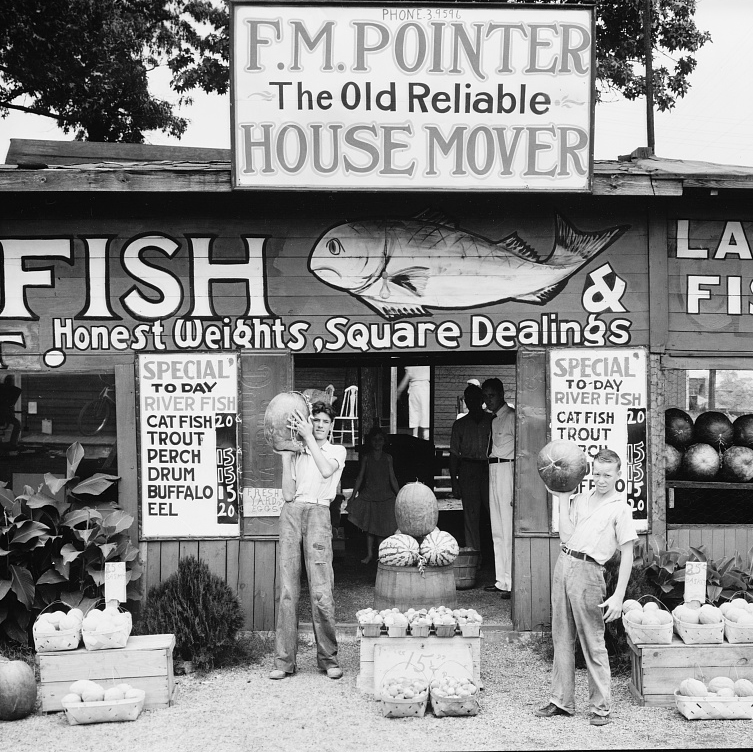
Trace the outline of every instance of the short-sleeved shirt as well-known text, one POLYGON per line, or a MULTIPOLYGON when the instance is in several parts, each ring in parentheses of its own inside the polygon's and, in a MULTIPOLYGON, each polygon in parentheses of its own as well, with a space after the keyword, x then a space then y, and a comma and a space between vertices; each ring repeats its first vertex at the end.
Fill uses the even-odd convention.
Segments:
POLYGON ((298 454, 294 462, 292 476, 295 481, 296 490, 294 500, 328 506, 335 497, 346 459, 346 448, 341 445, 334 445, 326 441, 320 448, 324 456, 329 460, 337 462, 338 468, 329 478, 324 478, 318 468, 312 455, 306 450, 298 454))
POLYGON ((462 459, 483 460, 487 458, 492 416, 488 413, 482 413, 481 418, 478 422, 469 414, 463 416, 454 422, 451 430, 450 453, 462 459))
POLYGON ((588 510, 588 501, 594 492, 578 494, 571 503, 570 516, 575 529, 567 544, 567 548, 585 553, 603 565, 613 556, 617 548, 628 542, 638 539, 631 508, 618 493, 602 502, 589 515, 588 510))
POLYGON ((514 459, 515 445, 515 410, 506 403, 504 403, 497 412, 492 417, 492 425, 491 429, 492 439, 492 444, 489 456, 506 459, 514 459))

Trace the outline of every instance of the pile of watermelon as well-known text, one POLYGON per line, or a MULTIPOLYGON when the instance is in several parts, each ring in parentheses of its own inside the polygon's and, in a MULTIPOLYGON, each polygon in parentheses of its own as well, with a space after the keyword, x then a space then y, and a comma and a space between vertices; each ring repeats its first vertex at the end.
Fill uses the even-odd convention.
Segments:
POLYGON ((422 538, 421 543, 412 536, 399 532, 383 540, 379 547, 378 559, 382 564, 394 566, 429 566, 438 567, 451 565, 459 553, 459 547, 455 538, 450 534, 435 527, 429 534, 422 538))
POLYGON ((677 408, 670 408, 665 411, 665 474, 667 479, 698 481, 736 482, 745 483, 753 481, 753 414, 742 415, 733 421, 724 413, 717 411, 708 411, 700 414, 694 422, 689 414, 677 408))

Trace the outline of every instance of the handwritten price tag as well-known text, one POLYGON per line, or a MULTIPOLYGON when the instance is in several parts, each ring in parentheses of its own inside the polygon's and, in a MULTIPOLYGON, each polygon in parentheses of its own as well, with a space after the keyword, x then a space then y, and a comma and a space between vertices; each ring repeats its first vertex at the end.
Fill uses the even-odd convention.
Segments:
POLYGON ((105 571, 104 588, 105 600, 109 603, 112 599, 121 602, 126 602, 126 566, 125 562, 107 562, 105 565, 105 571))
POLYGON ((687 561, 686 566, 684 597, 685 602, 697 601, 703 604, 706 599, 706 580, 707 566, 706 562, 687 561))

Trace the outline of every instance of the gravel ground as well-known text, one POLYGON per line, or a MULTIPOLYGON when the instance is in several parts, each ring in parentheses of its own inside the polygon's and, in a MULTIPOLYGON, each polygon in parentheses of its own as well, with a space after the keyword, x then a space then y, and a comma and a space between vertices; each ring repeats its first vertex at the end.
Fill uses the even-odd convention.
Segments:
POLYGON ((144 712, 136 722, 69 727, 63 714, 35 715, 21 721, 0 723, 0 751, 100 752, 104 750, 128 750, 132 752, 236 752, 305 752, 383 752, 387 750, 466 750, 708 748, 749 747, 751 721, 687 721, 673 709, 639 707, 629 697, 626 677, 613 681, 615 707, 613 724, 602 728, 590 727, 587 721, 587 692, 585 671, 578 672, 578 713, 572 718, 537 719, 531 712, 546 701, 551 666, 524 644, 485 641, 482 646, 482 676, 485 683, 479 716, 466 718, 441 718, 383 719, 379 704, 359 694, 355 687, 359 664, 359 647, 356 639, 341 640, 340 654, 345 676, 341 681, 329 680, 315 668, 315 651, 307 638, 302 638, 297 675, 276 683, 265 678, 273 663, 269 655, 258 665, 178 678, 178 702, 173 708, 144 712))

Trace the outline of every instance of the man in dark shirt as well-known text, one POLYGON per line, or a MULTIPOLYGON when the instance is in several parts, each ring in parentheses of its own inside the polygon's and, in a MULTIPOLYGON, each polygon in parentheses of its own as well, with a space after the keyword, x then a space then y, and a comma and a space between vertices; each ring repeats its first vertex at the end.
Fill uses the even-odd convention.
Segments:
POLYGON ((469 412, 454 422, 451 433, 450 452, 450 468, 453 496, 462 500, 463 506, 465 537, 465 545, 477 551, 481 551, 480 520, 482 507, 489 511, 489 480, 487 450, 489 443, 492 416, 483 409, 483 394, 481 388, 471 384, 464 390, 464 399, 469 412))

